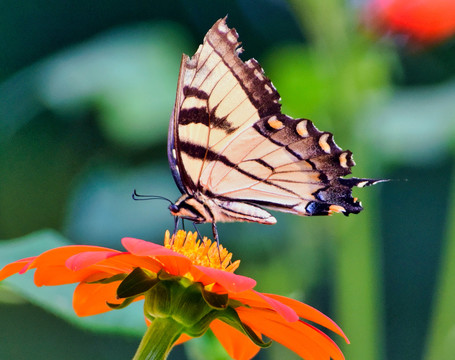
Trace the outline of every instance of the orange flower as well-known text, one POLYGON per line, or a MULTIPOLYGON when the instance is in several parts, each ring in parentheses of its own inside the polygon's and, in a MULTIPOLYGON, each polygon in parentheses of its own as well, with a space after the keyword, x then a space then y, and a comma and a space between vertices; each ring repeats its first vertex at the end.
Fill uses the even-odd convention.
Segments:
POLYGON ((440 42, 452 36, 455 32, 455 1, 451 0, 371 0, 367 10, 367 15, 371 20, 372 25, 383 32, 390 32, 408 37, 412 42, 426 45, 440 42))
POLYGON ((262 341, 262 334, 282 344, 304 358, 319 359, 344 359, 342 352, 330 338, 306 321, 320 325, 338 334, 348 341, 341 329, 330 319, 315 309, 298 301, 277 295, 260 293, 254 290, 255 280, 234 273, 240 262, 231 262, 232 255, 224 248, 209 240, 197 241, 197 235, 180 231, 172 239, 166 231, 164 246, 133 238, 121 239, 126 252, 95 246, 66 246, 47 251, 38 256, 24 259, 6 265, 0 272, 0 281, 16 273, 21 274, 35 268, 34 281, 37 286, 78 283, 73 296, 73 307, 78 316, 87 316, 125 307, 133 301, 145 299, 144 310, 149 327, 134 359, 146 358, 144 354, 156 353, 154 359, 163 359, 174 345, 202 335, 209 327, 233 359, 251 359, 261 348, 270 345, 262 341), (157 334, 165 338, 157 338, 157 334))

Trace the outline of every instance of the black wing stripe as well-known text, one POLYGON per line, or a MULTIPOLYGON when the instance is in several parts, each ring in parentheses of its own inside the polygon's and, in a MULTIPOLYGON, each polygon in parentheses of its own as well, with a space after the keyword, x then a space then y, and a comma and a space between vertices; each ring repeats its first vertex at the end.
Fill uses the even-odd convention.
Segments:
POLYGON ((237 80, 251 102, 258 110, 260 117, 264 117, 268 115, 276 114, 281 112, 281 106, 278 102, 280 96, 269 79, 263 75, 263 70, 255 59, 251 59, 244 63, 237 55, 242 51, 236 48, 241 44, 237 42, 238 35, 235 29, 230 29, 228 33, 223 33, 217 29, 209 32, 204 39, 212 46, 214 51, 218 54, 237 80))
POLYGON ((207 100, 209 97, 209 95, 204 91, 194 87, 188 86, 184 86, 183 91, 184 96, 187 97, 195 97, 202 100, 207 100))
POLYGON ((186 109, 181 109, 180 112, 179 121, 179 125, 187 125, 196 123, 200 123, 205 125, 208 126, 209 124, 209 115, 207 112, 206 107, 202 108, 192 107, 194 108, 186 109))
POLYGON ((273 186, 296 196, 300 198, 300 195, 287 188, 285 188, 265 179, 255 176, 255 175, 240 168, 235 164, 230 161, 227 157, 216 153, 206 148, 196 144, 184 141, 180 142, 180 147, 181 151, 184 152, 191 157, 198 159, 204 159, 208 161, 220 161, 225 165, 257 181, 273 186))

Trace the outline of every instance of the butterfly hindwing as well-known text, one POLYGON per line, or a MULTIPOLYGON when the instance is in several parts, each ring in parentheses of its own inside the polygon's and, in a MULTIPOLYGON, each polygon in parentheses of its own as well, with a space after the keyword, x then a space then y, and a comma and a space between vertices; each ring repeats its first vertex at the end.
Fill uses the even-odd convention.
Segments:
POLYGON ((360 206, 353 204, 350 188, 338 183, 338 177, 349 174, 353 161, 350 151, 342 151, 334 142, 331 134, 317 130, 309 119, 293 119, 283 114, 279 114, 258 120, 251 128, 235 137, 230 144, 233 149, 242 148, 241 152, 221 151, 216 159, 209 162, 201 176, 200 182, 220 198, 258 204, 278 210, 303 215, 312 215, 313 208, 307 209, 307 205, 314 201, 325 201, 322 197, 327 188, 337 187, 340 199, 336 199, 323 210, 359 212, 360 206), (338 209, 329 205, 340 205, 338 209))

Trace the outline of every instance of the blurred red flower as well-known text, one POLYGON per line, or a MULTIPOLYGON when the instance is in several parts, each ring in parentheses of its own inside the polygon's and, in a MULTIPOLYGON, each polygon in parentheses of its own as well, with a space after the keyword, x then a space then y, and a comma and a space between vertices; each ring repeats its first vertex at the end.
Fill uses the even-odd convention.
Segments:
POLYGON ((452 36, 455 32, 455 0, 371 0, 367 5, 365 14, 368 25, 383 33, 392 33, 396 35, 402 35, 411 42, 422 45, 428 45, 438 43, 452 36))

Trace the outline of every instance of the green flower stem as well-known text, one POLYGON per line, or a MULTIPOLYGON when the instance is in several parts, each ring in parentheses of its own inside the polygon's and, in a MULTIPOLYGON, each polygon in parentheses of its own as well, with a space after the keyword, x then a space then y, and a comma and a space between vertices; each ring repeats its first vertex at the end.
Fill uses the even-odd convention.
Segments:
POLYGON ((183 331, 183 326, 170 317, 164 318, 155 318, 149 326, 138 348, 133 360, 161 360, 166 359, 175 342, 176 342, 183 331))
MULTIPOLYGON (((446 230, 445 243, 441 253, 442 253, 441 265, 434 304, 432 322, 427 340, 425 356, 422 358, 426 360, 452 359, 455 349, 455 260, 455 182, 452 180, 452 184, 448 209, 451 209, 448 215, 447 220, 448 227, 446 230)), ((451 179, 455 179, 455 172, 453 172, 451 179)))
MULTIPOLYGON (((371 89, 378 89, 378 85, 384 86, 388 83, 389 63, 379 53, 356 29, 356 24, 352 18, 353 14, 344 1, 338 0, 290 0, 297 18, 305 29, 310 41, 307 47, 318 61, 315 71, 319 71, 330 80, 330 85, 324 91, 329 100, 327 104, 327 119, 331 122, 330 126, 340 143, 349 136, 352 149, 366 149, 366 145, 360 137, 355 147, 352 139, 359 111, 369 99, 367 95, 371 89)), ((369 208, 360 215, 347 218, 341 216, 331 219, 333 234, 338 246, 335 261, 335 305, 339 323, 355 346, 342 347, 347 359, 355 360, 360 359, 376 360, 382 357, 383 339, 383 330, 381 300, 382 296, 381 281, 379 269, 378 229, 374 226, 378 214, 374 214, 374 195, 354 190, 354 196, 358 195, 369 208)), ((367 158, 365 153, 355 153, 358 164, 368 164, 374 157, 379 164, 381 159, 375 154, 367 158)), ((355 167, 356 174, 375 174, 364 165, 355 167)), ((378 192, 377 188, 371 191, 378 192)))

